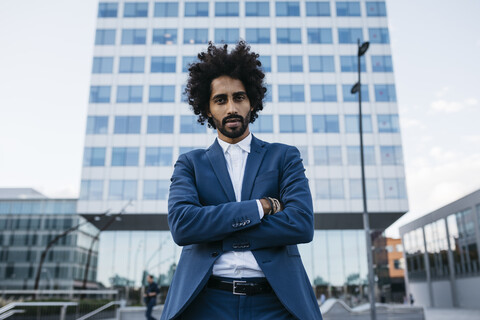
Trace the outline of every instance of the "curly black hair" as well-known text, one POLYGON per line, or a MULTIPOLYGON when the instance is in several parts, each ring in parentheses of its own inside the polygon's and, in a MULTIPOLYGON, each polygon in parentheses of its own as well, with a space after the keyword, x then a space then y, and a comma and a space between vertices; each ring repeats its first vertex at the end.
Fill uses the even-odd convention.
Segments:
POLYGON ((208 126, 216 129, 213 119, 208 116, 209 108, 209 102, 211 94, 211 82, 215 79, 221 76, 226 75, 232 78, 240 80, 244 86, 251 105, 253 109, 250 116, 250 123, 253 123, 258 116, 257 112, 263 110, 263 100, 267 90, 264 81, 265 75, 262 70, 258 54, 250 51, 250 47, 245 41, 241 40, 236 45, 234 49, 229 52, 227 43, 219 48, 210 41, 206 52, 202 52, 198 54, 198 62, 194 63, 189 66, 189 76, 185 90, 187 101, 193 110, 194 114, 198 116, 198 122, 203 125, 208 120, 208 126))

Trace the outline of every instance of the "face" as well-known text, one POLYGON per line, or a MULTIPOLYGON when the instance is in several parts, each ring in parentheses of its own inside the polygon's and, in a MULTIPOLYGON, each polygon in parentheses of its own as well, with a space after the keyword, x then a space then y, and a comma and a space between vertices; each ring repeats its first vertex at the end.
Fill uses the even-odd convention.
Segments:
POLYGON ((152 283, 153 282, 153 278, 151 276, 147 276, 147 281, 148 283, 152 283))
POLYGON ((208 116, 212 118, 217 130, 218 136, 222 140, 232 144, 236 143, 244 139, 249 133, 250 114, 253 109, 250 104, 244 85, 240 80, 232 78, 228 76, 220 76, 212 81, 211 86, 211 94, 209 104, 209 109, 208 116))

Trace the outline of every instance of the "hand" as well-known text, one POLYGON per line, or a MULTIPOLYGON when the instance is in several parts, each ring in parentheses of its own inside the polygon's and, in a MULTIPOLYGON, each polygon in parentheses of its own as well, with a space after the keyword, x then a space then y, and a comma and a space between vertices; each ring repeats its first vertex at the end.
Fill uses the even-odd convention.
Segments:
POLYGON ((283 210, 284 209, 284 205, 278 199, 267 197, 260 199, 261 204, 264 211, 264 215, 271 215, 283 210))

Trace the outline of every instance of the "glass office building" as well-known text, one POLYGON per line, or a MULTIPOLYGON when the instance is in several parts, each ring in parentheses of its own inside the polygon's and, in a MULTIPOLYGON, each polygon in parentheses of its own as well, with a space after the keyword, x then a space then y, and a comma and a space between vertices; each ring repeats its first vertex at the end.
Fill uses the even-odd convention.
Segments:
POLYGON ((109 277, 116 275, 139 281, 144 268, 157 275, 168 275, 182 250, 173 244, 166 221, 169 181, 178 155, 196 148, 204 148, 213 143, 217 133, 197 123, 182 94, 186 82, 188 65, 195 60, 198 53, 206 49, 208 41, 233 44, 240 39, 245 39, 260 56, 268 88, 265 108, 251 128, 254 135, 269 142, 281 142, 297 146, 302 155, 314 200, 316 234, 313 243, 300 247, 311 281, 331 295, 344 296, 356 284, 352 292, 363 292, 358 287, 366 281, 366 258, 362 222, 362 202, 358 118, 358 97, 349 91, 357 79, 357 39, 370 42, 370 49, 361 60, 364 140, 368 204, 373 228, 384 229, 408 210, 402 150, 385 1, 182 1, 100 1, 98 8, 80 197, 77 211, 85 216, 108 210, 119 211, 131 200, 121 217, 101 237, 98 280, 106 284, 109 277))
POLYGON ((50 199, 31 189, 7 189, 1 188, 0 193, 0 289, 33 289, 37 272, 40 272, 39 289, 81 289, 86 275, 86 289, 99 288, 96 282, 97 274, 98 241, 93 241, 99 230, 80 216, 76 215, 77 199, 50 199), (49 249, 41 269, 39 267, 41 256, 50 241, 63 232, 76 226, 80 226, 59 240, 49 249), (87 275, 85 270, 90 248, 90 266, 87 275))
POLYGON ((405 257, 407 266, 406 279, 408 291, 413 294, 415 299, 420 305, 434 307, 459 307, 479 309, 478 300, 480 288, 480 189, 472 193, 418 219, 400 228, 400 232, 403 239, 405 257))

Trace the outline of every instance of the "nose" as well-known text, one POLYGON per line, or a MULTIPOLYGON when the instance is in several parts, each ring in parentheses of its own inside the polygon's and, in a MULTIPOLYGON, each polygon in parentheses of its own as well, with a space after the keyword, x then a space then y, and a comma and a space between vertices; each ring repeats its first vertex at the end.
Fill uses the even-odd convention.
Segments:
POLYGON ((229 101, 227 103, 227 113, 230 115, 239 113, 238 112, 237 104, 232 100, 234 99, 229 99, 229 101))

